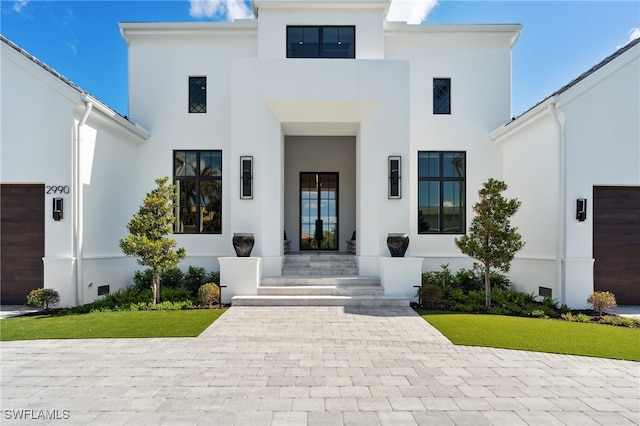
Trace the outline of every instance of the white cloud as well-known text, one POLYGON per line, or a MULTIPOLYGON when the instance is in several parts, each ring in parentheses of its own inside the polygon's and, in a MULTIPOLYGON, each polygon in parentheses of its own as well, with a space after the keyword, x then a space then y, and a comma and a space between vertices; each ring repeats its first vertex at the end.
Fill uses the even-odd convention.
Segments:
POLYGON ((26 7, 27 4, 29 0, 18 0, 14 2, 13 6, 13 10, 18 13, 20 13, 24 7, 26 7))
POLYGON ((395 21, 406 22, 409 24, 418 24, 422 23, 439 2, 436 0, 392 0, 387 17, 387 21, 395 21))
POLYGON ((640 38, 640 27, 635 27, 637 28, 632 28, 629 32, 629 43, 637 38, 640 38))
POLYGON ((228 21, 232 21, 238 19, 248 19, 253 18, 253 13, 249 5, 242 0, 190 0, 190 15, 195 18, 205 18, 220 17, 228 21))

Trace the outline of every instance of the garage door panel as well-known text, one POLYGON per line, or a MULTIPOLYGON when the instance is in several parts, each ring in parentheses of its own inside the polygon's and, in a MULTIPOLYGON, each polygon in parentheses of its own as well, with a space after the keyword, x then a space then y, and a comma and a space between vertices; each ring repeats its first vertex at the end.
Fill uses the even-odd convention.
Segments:
POLYGON ((618 304, 640 304, 640 187, 594 187, 593 222, 593 252, 595 260, 594 269, 594 290, 599 291, 610 291, 615 294, 618 304))
POLYGON ((1 233, 0 239, 1 267, 0 283, 2 304, 25 304, 27 295, 32 289, 43 287, 43 278, 44 272, 42 258, 44 254, 44 185, 24 185, 2 184, 0 194, 1 202, 0 211, 1 233))

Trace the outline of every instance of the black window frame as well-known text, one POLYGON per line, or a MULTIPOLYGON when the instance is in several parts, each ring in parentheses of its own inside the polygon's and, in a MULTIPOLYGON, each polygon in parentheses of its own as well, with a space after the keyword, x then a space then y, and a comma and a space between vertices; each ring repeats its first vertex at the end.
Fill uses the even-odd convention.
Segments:
MULTIPOLYGON (((356 29, 355 25, 327 25, 323 26, 315 25, 288 25, 286 31, 286 58, 308 58, 331 59, 355 59, 356 53, 356 29), (291 44, 290 40, 292 36, 290 31, 295 29, 309 30, 316 29, 318 30, 317 38, 318 36, 317 48, 303 50, 303 52, 314 52, 310 54, 296 54, 295 50, 290 48, 291 44), (324 43, 325 35, 325 31, 331 29, 337 29, 339 34, 341 29, 350 29, 354 37, 348 41, 351 43, 349 49, 339 50, 341 49, 329 50, 325 50, 324 43), (347 56, 335 54, 336 52, 346 52, 347 56)), ((341 44, 341 40, 338 40, 338 44, 341 44)), ((304 43, 301 40, 300 44, 304 43)))
POLYGON ((433 115, 451 115, 451 78, 433 78, 433 115), (442 101, 440 95, 437 93, 446 85, 446 92, 447 96, 446 101, 442 101), (443 86, 442 83, 447 83, 443 86))
POLYGON ((467 220, 466 215, 466 207, 467 185, 466 181, 467 171, 467 155, 466 151, 451 150, 449 151, 418 151, 417 159, 418 163, 417 167, 418 185, 417 205, 418 209, 417 216, 417 226, 418 234, 423 235, 441 235, 445 234, 452 235, 461 235, 466 233, 467 220), (422 222, 420 211, 421 207, 420 188, 420 182, 436 182, 439 184, 438 205, 438 226, 436 231, 427 230, 423 230, 422 222), (461 222, 459 230, 449 231, 445 228, 445 214, 444 195, 446 182, 461 182, 462 186, 462 192, 460 196, 461 222), (443 172, 445 170, 444 163, 445 155, 457 155, 463 155, 463 159, 462 176, 445 176, 443 172), (421 169, 420 164, 421 154, 438 154, 438 176, 425 176, 421 169))
POLYGON ((207 113, 207 76, 189 76, 188 89, 189 87, 189 95, 188 102, 189 100, 188 111, 190 113, 207 113))
POLYGON ((173 182, 176 187, 176 192, 174 206, 174 213, 175 217, 174 228, 174 234, 204 234, 208 235, 213 234, 222 234, 223 168, 222 170, 223 156, 223 150, 188 150, 178 149, 173 151, 173 182), (210 224, 203 224, 201 220, 203 216, 202 208, 200 196, 203 182, 209 182, 212 188, 216 187, 213 183, 217 183, 217 200, 211 204, 216 203, 219 204, 210 210, 215 218, 210 224), (201 167, 203 163, 202 154, 217 154, 219 157, 219 173, 204 176, 201 167), (179 162, 176 156, 180 153, 184 153, 185 158, 184 163, 186 168, 187 157, 187 153, 196 155, 195 163, 196 167, 193 174, 176 174, 179 162), (191 211, 190 204, 182 202, 181 196, 182 194, 181 183, 187 184, 189 182, 195 182, 194 194, 198 194, 199 198, 195 204, 195 211, 191 211), (190 217, 194 220, 186 224, 184 222, 185 217, 190 217), (190 230, 185 230, 188 226, 190 230))

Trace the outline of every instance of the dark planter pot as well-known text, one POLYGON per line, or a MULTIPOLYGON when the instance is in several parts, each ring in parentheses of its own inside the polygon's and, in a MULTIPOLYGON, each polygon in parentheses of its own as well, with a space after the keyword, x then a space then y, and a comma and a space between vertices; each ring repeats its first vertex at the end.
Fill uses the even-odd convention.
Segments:
POLYGON ((409 244, 409 238, 407 233, 388 233, 387 244, 391 257, 404 257, 409 244))
POLYGON ((249 257, 253 248, 255 242, 253 233, 233 233, 233 246, 236 253, 237 257, 249 257))

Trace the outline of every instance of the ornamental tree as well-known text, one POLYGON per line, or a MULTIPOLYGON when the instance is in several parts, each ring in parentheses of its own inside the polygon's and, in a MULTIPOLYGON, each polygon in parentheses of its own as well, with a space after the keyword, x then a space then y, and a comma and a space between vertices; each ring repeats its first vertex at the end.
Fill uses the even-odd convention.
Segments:
POLYGON ((175 186, 167 183, 168 177, 155 179, 157 187, 147 194, 137 214, 135 214, 127 226, 130 234, 119 243, 121 249, 126 255, 138 257, 138 263, 150 267, 152 271, 152 280, 151 289, 153 293, 153 304, 158 303, 160 296, 160 274, 164 271, 176 267, 186 254, 184 248, 173 250, 176 244, 176 240, 166 237, 171 233, 174 222, 173 203, 175 192, 175 186))
POLYGON ((454 240, 457 247, 465 254, 481 262, 484 268, 485 294, 485 305, 487 309, 491 307, 491 297, 490 270, 493 268, 508 272, 512 261, 516 253, 523 248, 525 244, 522 240, 520 235, 515 228, 510 225, 510 219, 519 209, 521 202, 516 199, 506 199, 501 195, 508 187, 504 182, 491 178, 483 184, 483 186, 479 193, 480 201, 472 207, 476 215, 472 220, 468 233, 454 240))

